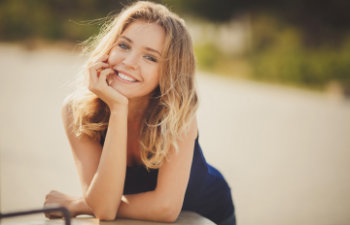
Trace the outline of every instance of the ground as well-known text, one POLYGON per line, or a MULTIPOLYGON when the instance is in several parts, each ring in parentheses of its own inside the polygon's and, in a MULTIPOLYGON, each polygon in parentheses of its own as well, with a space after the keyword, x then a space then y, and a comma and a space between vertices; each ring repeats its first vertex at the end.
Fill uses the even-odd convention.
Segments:
MULTIPOLYGON (((296 225, 310 225, 347 224, 350 220, 350 175, 350 101, 325 94, 220 77, 198 72, 197 81, 200 100, 198 115, 200 141, 207 161, 221 171, 230 185, 236 207, 237 220, 239 225, 296 225)), ((26 50, 16 45, 2 45, 0 47, 0 83, 1 93, 0 98, 1 116, 0 120, 1 178, 1 212, 41 207, 44 201, 45 194, 54 189, 76 195, 80 195, 80 186, 71 155, 61 122, 60 109, 63 99, 73 88, 70 84, 74 79, 84 58, 78 55, 77 49, 67 50, 52 48, 26 50)))

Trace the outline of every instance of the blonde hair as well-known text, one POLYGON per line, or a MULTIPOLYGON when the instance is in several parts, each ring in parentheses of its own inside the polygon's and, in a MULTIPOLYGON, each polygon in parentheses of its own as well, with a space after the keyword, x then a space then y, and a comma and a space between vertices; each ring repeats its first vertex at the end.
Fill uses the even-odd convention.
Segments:
POLYGON ((103 55, 108 54, 112 46, 128 25, 137 20, 141 20, 159 25, 164 29, 166 37, 164 48, 162 54, 161 74, 158 88, 154 91, 142 122, 140 132, 140 153, 142 161, 147 168, 159 168, 167 157, 172 146, 177 151, 177 146, 176 142, 181 133, 185 132, 193 118, 197 109, 198 103, 197 95, 194 83, 195 65, 195 61, 191 39, 183 20, 176 15, 170 12, 165 6, 151 2, 139 1, 126 8, 108 24, 104 26, 102 31, 94 40, 94 45, 88 46, 90 55, 81 72, 84 78, 76 92, 71 95, 71 103, 73 118, 73 130, 78 137, 84 134, 93 139, 103 141, 107 129, 110 112, 107 105, 87 88, 88 65, 94 62, 103 55))

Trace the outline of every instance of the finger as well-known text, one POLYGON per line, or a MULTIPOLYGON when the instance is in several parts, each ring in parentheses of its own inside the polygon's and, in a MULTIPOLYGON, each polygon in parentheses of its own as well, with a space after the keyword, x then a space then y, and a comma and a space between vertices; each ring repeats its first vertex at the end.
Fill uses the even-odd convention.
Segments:
POLYGON ((99 83, 105 84, 109 85, 110 83, 107 78, 109 74, 110 75, 116 74, 115 73, 115 71, 113 69, 109 68, 107 69, 106 69, 102 71, 101 71, 99 79, 99 83))
POLYGON ((90 81, 91 80, 93 82, 97 82, 99 76, 101 71, 106 68, 109 68, 110 67, 109 64, 101 62, 98 62, 96 63, 89 68, 90 81))
POLYGON ((105 63, 99 62, 100 63, 95 63, 94 65, 89 68, 89 75, 90 83, 93 82, 91 83, 95 83, 99 80, 98 79, 100 72, 101 71, 105 68, 108 68, 109 66, 109 65, 105 63))
POLYGON ((105 88, 106 88, 106 83, 108 86, 107 76, 110 74, 115 74, 114 70, 110 68, 108 68, 101 71, 99 77, 95 76, 90 74, 89 90, 96 94, 101 90, 105 88))
POLYGON ((59 212, 46 212, 45 214, 45 218, 46 217, 50 219, 54 218, 58 218, 62 216, 63 215, 59 212))
POLYGON ((105 54, 107 55, 103 55, 96 61, 105 62, 108 60, 109 56, 110 55, 105 54))
POLYGON ((110 66, 108 63, 102 62, 97 62, 93 64, 88 68, 90 69, 97 70, 107 68, 111 67, 110 66))
POLYGON ((63 214, 62 213, 50 212, 52 213, 48 213, 47 217, 50 219, 55 219, 63 217, 63 214))
POLYGON ((45 213, 45 217, 50 219, 59 218, 63 216, 61 215, 60 215, 50 212, 52 213, 45 213))
POLYGON ((112 76, 110 73, 108 76, 107 74, 107 78, 106 81, 109 87, 111 85, 113 80, 111 76, 112 76))
POLYGON ((44 214, 46 218, 50 218, 50 217, 49 213, 46 213, 44 214))

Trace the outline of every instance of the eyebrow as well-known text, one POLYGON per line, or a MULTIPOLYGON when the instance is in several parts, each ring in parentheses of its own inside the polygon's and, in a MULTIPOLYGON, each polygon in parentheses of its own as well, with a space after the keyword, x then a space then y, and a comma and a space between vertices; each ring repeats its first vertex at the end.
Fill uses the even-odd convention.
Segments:
MULTIPOLYGON (((157 54, 161 55, 161 53, 159 51, 149 47, 145 47, 146 50, 157 53, 157 54)), ((123 36, 120 37, 131 43, 133 43, 133 41, 129 38, 123 35, 123 36)))

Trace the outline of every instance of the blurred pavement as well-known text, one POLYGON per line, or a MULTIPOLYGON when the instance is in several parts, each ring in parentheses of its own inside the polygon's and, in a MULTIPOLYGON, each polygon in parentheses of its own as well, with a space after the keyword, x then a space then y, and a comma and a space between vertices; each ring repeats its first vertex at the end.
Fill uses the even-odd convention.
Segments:
MULTIPOLYGON (((200 98, 200 106, 198 114, 200 139, 207 161, 222 171, 231 186, 236 207, 238 225, 314 225, 349 224, 350 218, 350 102, 323 94, 300 90, 212 76, 200 73, 198 77, 198 86, 200 98)), ((41 207, 46 194, 53 189, 80 196, 80 185, 71 154, 63 129, 60 116, 60 107, 64 97, 73 89, 68 85, 73 80, 83 60, 76 52, 50 48, 29 51, 14 45, 1 45, 0 46, 0 103, 1 115, 0 119, 1 181, 1 212, 41 207)))

